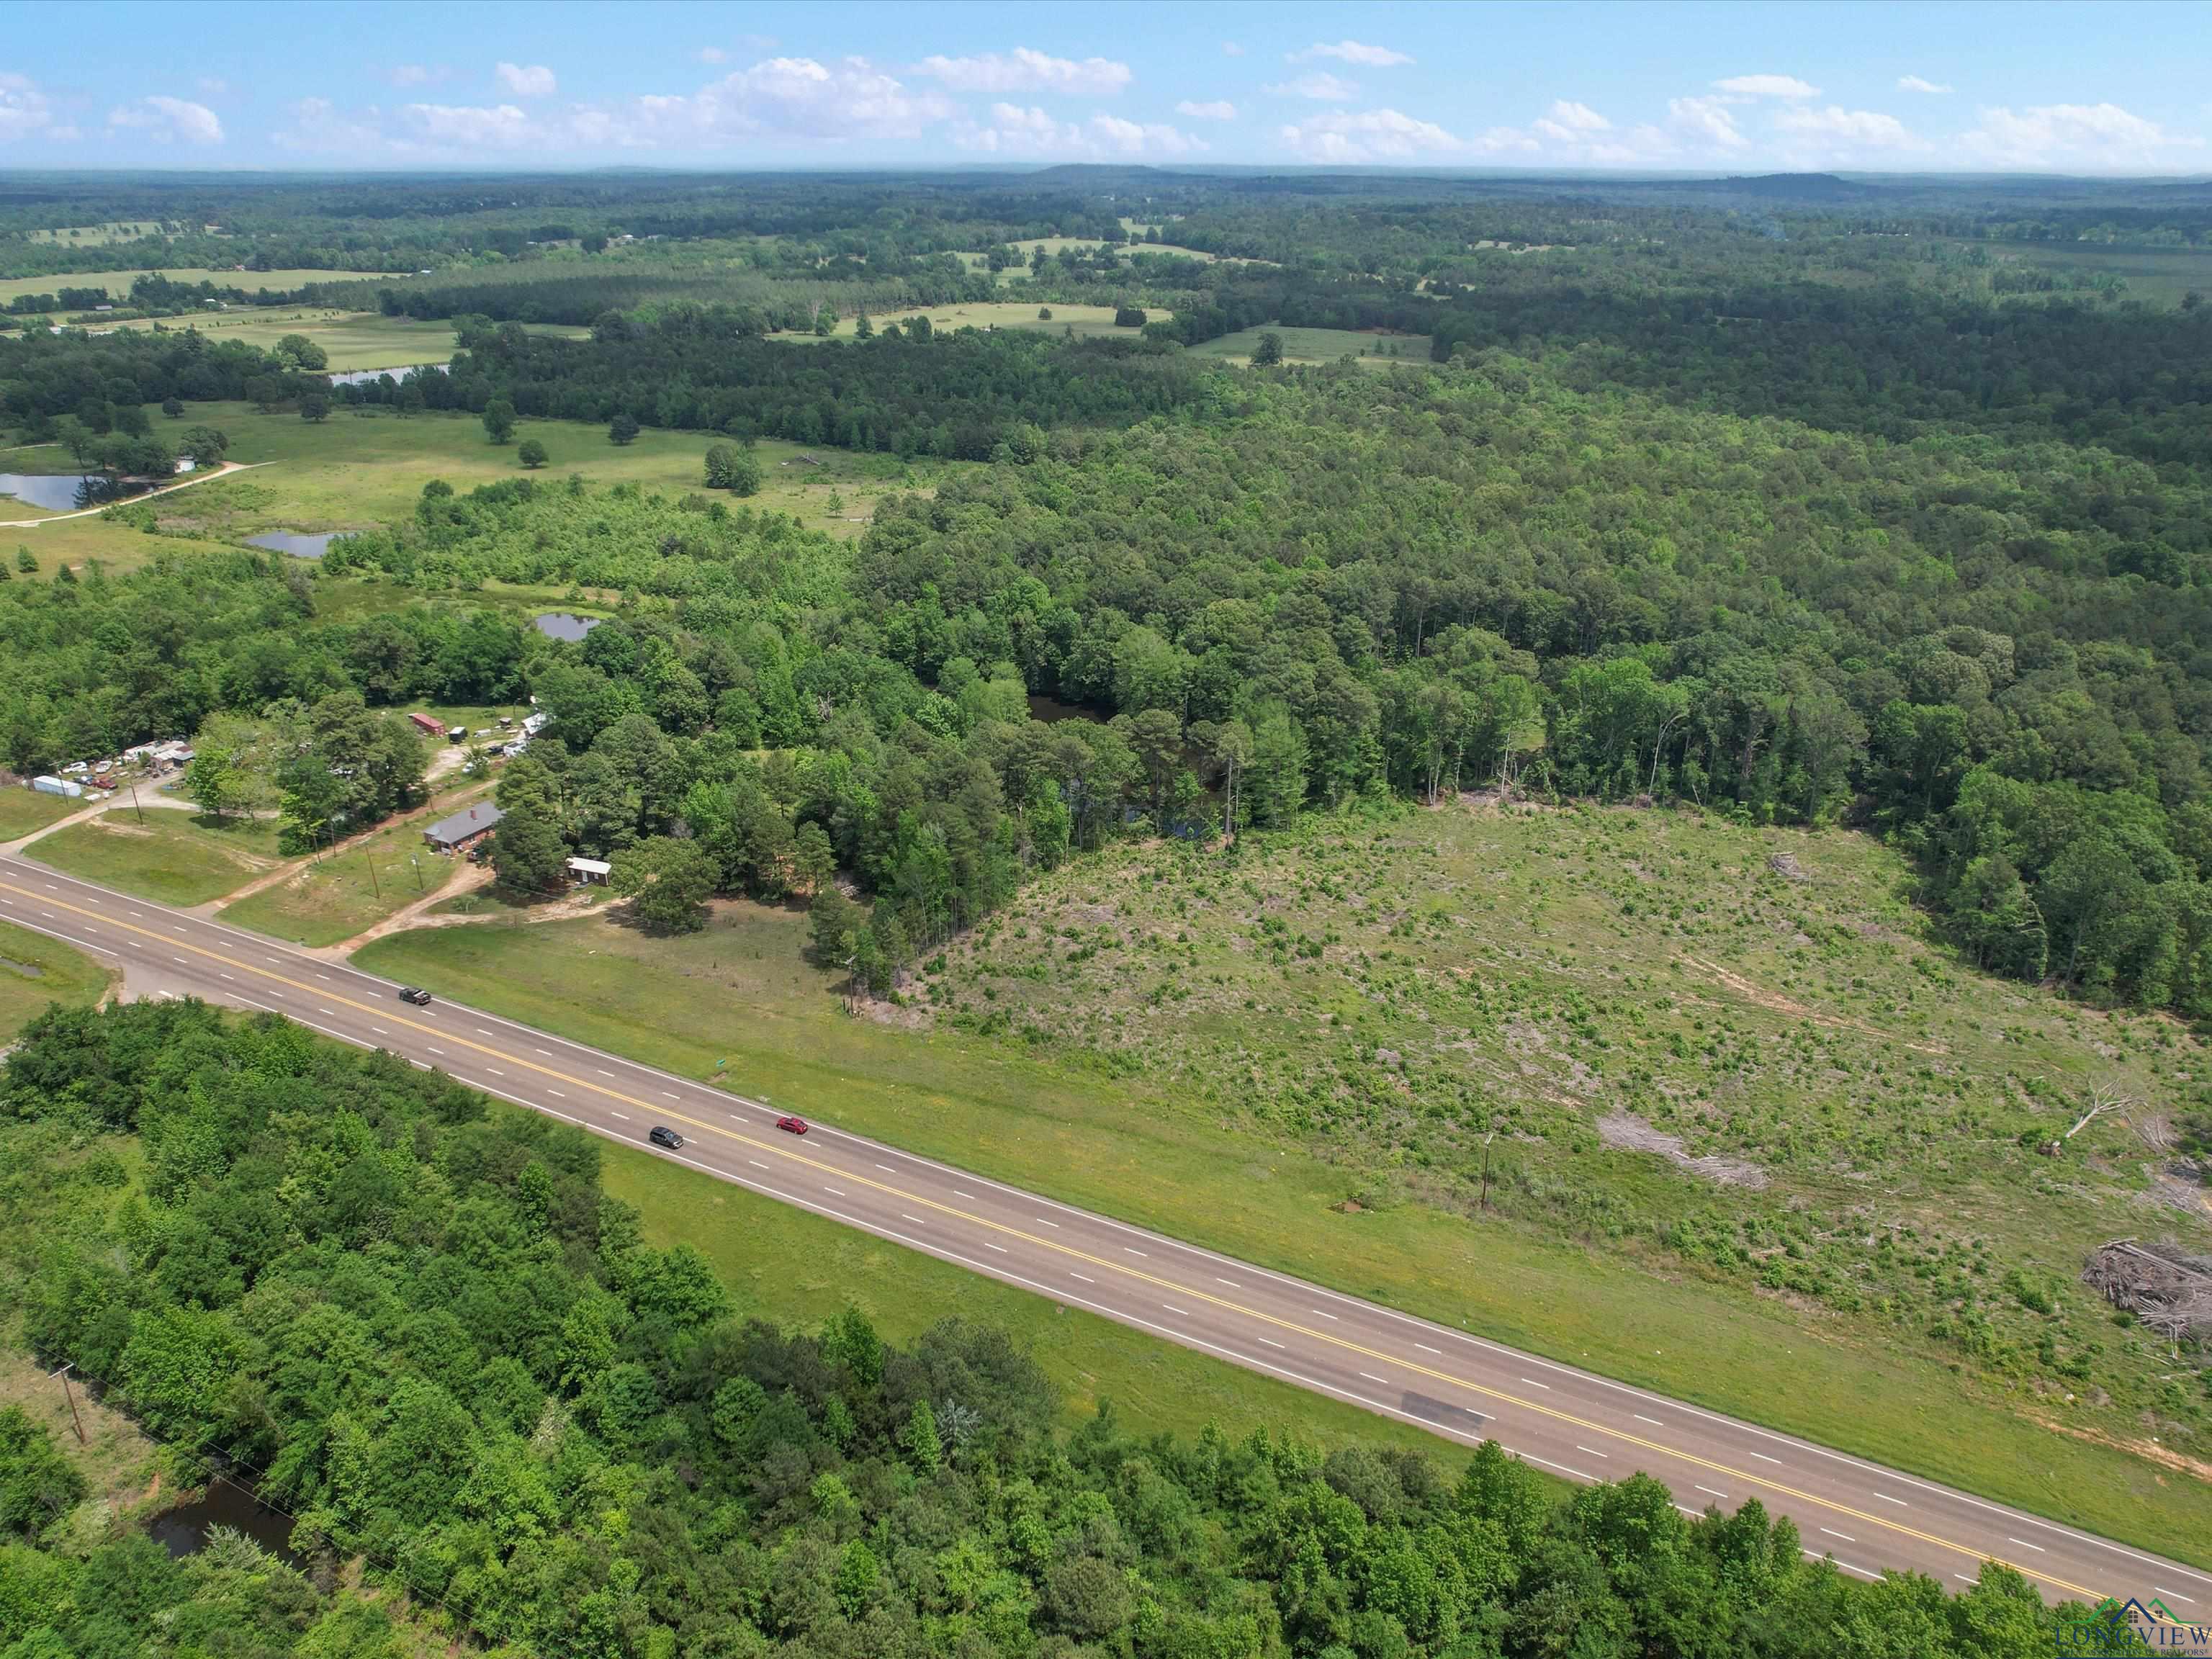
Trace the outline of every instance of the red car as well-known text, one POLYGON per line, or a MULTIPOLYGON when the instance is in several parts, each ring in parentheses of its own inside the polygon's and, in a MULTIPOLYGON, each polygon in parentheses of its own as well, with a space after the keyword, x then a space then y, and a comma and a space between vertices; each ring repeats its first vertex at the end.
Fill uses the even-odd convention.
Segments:
POLYGON ((803 1119, 794 1115, 785 1115, 778 1118, 776 1124, 777 1128, 802 1136, 808 1132, 809 1126, 803 1119))

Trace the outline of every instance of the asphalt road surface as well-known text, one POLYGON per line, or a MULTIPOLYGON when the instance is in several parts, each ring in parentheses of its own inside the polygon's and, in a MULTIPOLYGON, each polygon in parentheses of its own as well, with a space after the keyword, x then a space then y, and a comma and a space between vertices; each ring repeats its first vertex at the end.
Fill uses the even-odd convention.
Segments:
POLYGON ((252 934, 73 879, 19 858, 0 856, 0 918, 119 962, 135 995, 185 995, 282 1014, 331 1036, 397 1054, 502 1098, 813 1212, 1240 1365, 1469 1444, 1491 1437, 1531 1463, 1580 1483, 1647 1471, 1668 1485, 1685 1510, 1731 1510, 1752 1497, 1796 1522, 1808 1550, 1862 1577, 1891 1568, 1919 1569, 1954 1589, 1972 1582, 1984 1558, 2011 1564, 2055 1599, 2159 1595, 2182 1617, 2212 1620, 2212 1576, 1837 1452, 1296 1280, 817 1123, 804 1138, 775 1128, 776 1109, 441 999, 424 1009, 399 1001, 393 983, 252 934), (650 1147, 646 1136, 658 1124, 686 1138, 679 1152, 650 1147))

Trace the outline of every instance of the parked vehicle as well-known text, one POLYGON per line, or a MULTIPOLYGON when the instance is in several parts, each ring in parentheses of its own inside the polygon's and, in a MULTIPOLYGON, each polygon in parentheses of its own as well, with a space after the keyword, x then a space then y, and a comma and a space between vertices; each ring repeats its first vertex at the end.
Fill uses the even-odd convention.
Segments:
POLYGON ((684 1136, 668 1127, 657 1125, 649 1129, 648 1139, 653 1144, 671 1150, 681 1149, 685 1144, 684 1136))
POLYGON ((778 1118, 776 1127, 780 1129, 799 1135, 808 1133, 809 1126, 803 1119, 794 1115, 784 1115, 778 1118))

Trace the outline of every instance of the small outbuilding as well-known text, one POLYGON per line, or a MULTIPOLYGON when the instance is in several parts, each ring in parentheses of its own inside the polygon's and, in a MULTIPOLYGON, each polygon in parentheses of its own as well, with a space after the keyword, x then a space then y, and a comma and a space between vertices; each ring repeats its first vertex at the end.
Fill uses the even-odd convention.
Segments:
POLYGON ((432 824, 423 832, 426 843, 434 851, 449 854, 465 850, 492 832, 505 815, 495 804, 483 802, 432 824))
POLYGON ((566 862, 576 884, 605 884, 611 876, 611 866, 608 861, 573 855, 566 862))

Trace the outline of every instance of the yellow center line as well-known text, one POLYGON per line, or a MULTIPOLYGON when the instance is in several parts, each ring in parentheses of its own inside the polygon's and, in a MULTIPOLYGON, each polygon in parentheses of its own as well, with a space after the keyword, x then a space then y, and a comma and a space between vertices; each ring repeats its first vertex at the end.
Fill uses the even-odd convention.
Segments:
POLYGON ((1531 1413, 1870 1524, 1977 1560, 1990 1560, 2060 1589, 2094 1601, 2099 1593, 2044 1571, 1731 1466, 1401 1358, 1127 1266, 805 1156, 785 1142, 767 1142, 503 1050, 209 949, 1 881, 0 888, 208 958, 492 1057, 785 1159, 1060 1255, 1115 1273, 1129 1279, 1205 1301, 1218 1309, 1531 1413))

